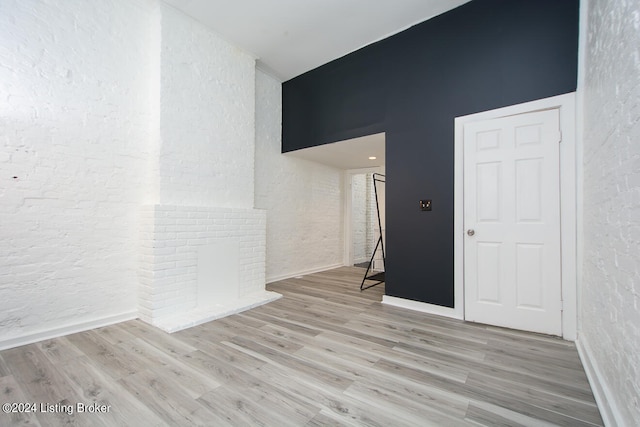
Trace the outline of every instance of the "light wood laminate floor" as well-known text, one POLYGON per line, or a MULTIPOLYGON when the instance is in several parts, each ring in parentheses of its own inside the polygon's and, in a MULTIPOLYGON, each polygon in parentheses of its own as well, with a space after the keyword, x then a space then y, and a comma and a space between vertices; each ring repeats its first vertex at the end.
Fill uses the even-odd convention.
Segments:
POLYGON ((458 321, 381 305, 384 284, 362 292, 358 291, 364 269, 347 267, 271 284, 267 289, 284 294, 282 299, 252 310, 169 335, 137 320, 28 345, 0 352, 0 403, 36 403, 35 411, 0 415, 0 425, 59 426, 63 425, 94 426, 315 426, 338 425, 395 426, 542 426, 546 425, 579 426, 603 425, 574 344, 555 338, 458 321), (105 410, 99 414, 88 409, 105 410))

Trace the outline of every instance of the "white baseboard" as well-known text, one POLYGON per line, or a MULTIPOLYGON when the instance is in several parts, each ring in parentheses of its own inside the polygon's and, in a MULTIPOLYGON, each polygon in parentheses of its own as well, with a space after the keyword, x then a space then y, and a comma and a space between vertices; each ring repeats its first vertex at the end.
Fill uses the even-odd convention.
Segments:
POLYGON ((0 339, 0 350, 3 350, 33 343, 62 336, 97 328, 106 326, 138 318, 138 311, 132 311, 111 316, 96 319, 55 328, 47 329, 12 338, 4 339, 0 339))
POLYGON ((462 320, 463 318, 455 309, 441 306, 407 299, 384 295, 382 301, 383 304, 421 312, 462 320))
POLYGON ((320 272, 337 268, 345 266, 341 263, 337 263, 339 264, 334 264, 330 265, 306 270, 302 270, 294 273, 288 273, 274 276, 266 277, 266 283, 272 283, 278 281, 306 275, 320 272))
POLYGON ((575 342, 579 355, 590 385, 599 410, 605 426, 621 426, 625 425, 621 418, 612 394, 598 366, 587 340, 582 335, 575 342))

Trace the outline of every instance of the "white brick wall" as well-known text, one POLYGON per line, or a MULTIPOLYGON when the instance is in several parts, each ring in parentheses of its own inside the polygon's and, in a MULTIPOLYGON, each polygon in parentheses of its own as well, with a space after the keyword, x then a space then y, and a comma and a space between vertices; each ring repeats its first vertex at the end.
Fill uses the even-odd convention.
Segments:
POLYGON ((343 173, 336 169, 311 162, 281 155, 281 84, 258 70, 256 77, 256 167, 255 207, 267 210, 267 282, 283 278, 342 265, 344 248, 343 233, 343 173))
MULTIPOLYGON (((154 141, 157 160, 151 163, 152 188, 157 192, 157 203, 143 211, 145 225, 141 271, 140 313, 143 320, 171 331, 212 319, 211 310, 197 309, 213 302, 203 302, 198 289, 198 275, 202 266, 198 264, 198 247, 220 243, 226 240, 240 240, 239 289, 233 292, 241 299, 254 292, 264 291, 265 277, 265 212, 253 210, 254 187, 255 85, 255 61, 252 57, 219 38, 199 23, 167 6, 161 6, 157 48, 159 72, 152 76, 159 93, 159 108, 153 109, 153 120, 160 126, 154 141)), ((243 307, 242 302, 234 301, 231 312, 254 305, 252 300, 243 307)))
POLYGON ((376 231, 379 227, 378 220, 375 190, 374 192, 373 174, 367 174, 366 182, 367 202, 367 217, 366 219, 368 226, 369 233, 367 239, 367 247, 366 251, 368 255, 368 262, 377 242, 376 237, 380 233, 376 231))
POLYGON ((586 58, 584 120, 584 257, 581 311, 581 328, 579 339, 587 343, 604 389, 610 394, 605 398, 615 412, 619 425, 636 425, 640 417, 640 71, 640 4, 636 1, 590 0, 588 14, 588 39, 586 43, 586 58))
MULTIPOLYGON (((162 324, 165 318, 191 310, 204 303, 198 299, 198 248, 203 246, 231 240, 239 241, 239 258, 237 266, 217 266, 221 269, 228 268, 237 268, 239 272, 238 298, 265 290, 266 213, 260 210, 233 208, 215 208, 166 205, 154 205, 142 207, 140 282, 139 302, 140 318, 152 324, 162 324)), ((219 286, 228 286, 225 282, 219 286)))
POLYGON ((120 315, 133 316, 136 311, 138 206, 143 197, 149 134, 148 113, 150 56, 149 51, 151 17, 149 3, 142 1, 42 1, 2 0, 0 8, 0 240, 0 341, 120 315))
POLYGON ((161 103, 160 118, 161 134, 159 168, 160 176, 160 203, 166 204, 252 208, 254 200, 255 61, 251 56, 219 38, 196 21, 164 6, 162 15, 161 46, 161 103))
POLYGON ((378 228, 375 196, 373 186, 372 173, 356 174, 352 176, 352 210, 353 254, 355 263, 368 262, 371 258, 372 252, 375 246, 376 240, 376 229, 378 228))
MULTIPOLYGON (((0 239, 0 346, 22 342, 137 316, 140 225, 140 208, 144 205, 192 206, 253 212, 255 90, 254 59, 206 30, 202 25, 156 0, 47 1, 43 0, 0 1, 0 239)), ((159 245, 152 254, 155 260, 171 254, 183 237, 195 245, 201 233, 170 237, 171 231, 147 228, 145 233, 159 245)), ((175 270, 163 280, 170 282, 193 273, 192 258, 175 259, 175 270)), ((245 270, 245 286, 252 289, 263 275, 263 261, 254 263, 256 270, 245 270)), ((232 226, 254 229, 253 218, 229 218, 232 226)), ((186 227, 215 218, 180 218, 186 227)), ((253 242, 241 251, 259 255, 261 244, 253 242)), ((175 289, 186 307, 192 298, 175 289)), ((161 265, 153 274, 167 274, 161 265)), ((163 305, 161 297, 150 304, 163 305)), ((160 222, 174 219, 157 217, 160 222)))
POLYGON ((371 231, 368 221, 368 214, 367 210, 370 205, 367 190, 367 181, 369 178, 369 174, 352 175, 352 217, 353 251, 354 263, 360 263, 368 261, 371 255, 369 248, 369 243, 371 231))

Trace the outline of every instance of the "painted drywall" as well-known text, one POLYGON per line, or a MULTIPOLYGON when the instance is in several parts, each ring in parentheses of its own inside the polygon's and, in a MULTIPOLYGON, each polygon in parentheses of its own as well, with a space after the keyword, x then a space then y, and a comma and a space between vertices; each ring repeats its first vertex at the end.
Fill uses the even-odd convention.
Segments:
POLYGON ((281 155, 281 83, 259 70, 256 73, 256 124, 255 207, 267 210, 266 271, 267 282, 343 265, 344 244, 342 222, 343 216, 343 174, 340 170, 312 162, 281 155))
POLYGON ((380 132, 386 132, 386 294, 453 308, 454 301, 453 274, 453 203, 454 117, 576 91, 578 38, 578 0, 556 1, 475 0, 460 7, 377 43, 283 83, 283 152, 380 132), (419 199, 433 199, 432 212, 421 212, 418 207, 419 199))
MULTIPOLYGON (((249 209, 253 208, 254 120, 255 81, 254 58, 215 36, 193 19, 155 0, 61 1, 0 1, 0 118, 0 238, 0 348, 137 316, 139 275, 141 206, 166 202, 179 206, 249 209)), ((178 225, 187 228, 200 218, 171 218, 181 224, 160 224, 168 239, 178 225)), ((199 235, 184 244, 197 245, 199 235)), ((229 217, 230 221, 248 221, 229 217)))
POLYGON ((584 86, 583 205, 583 265, 581 289, 581 325, 579 339, 593 368, 597 382, 595 390, 600 392, 605 412, 611 425, 636 425, 640 416, 640 257, 640 131, 640 14, 640 5, 636 2, 622 2, 614 0, 588 1, 584 86))

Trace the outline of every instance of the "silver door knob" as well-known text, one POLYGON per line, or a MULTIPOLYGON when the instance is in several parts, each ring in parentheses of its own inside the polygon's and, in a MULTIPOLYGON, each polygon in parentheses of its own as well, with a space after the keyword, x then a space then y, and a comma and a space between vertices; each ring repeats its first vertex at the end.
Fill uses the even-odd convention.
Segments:
POLYGON ((467 231, 467 235, 469 236, 473 236, 475 233, 476 232, 472 229, 468 229, 467 231))

